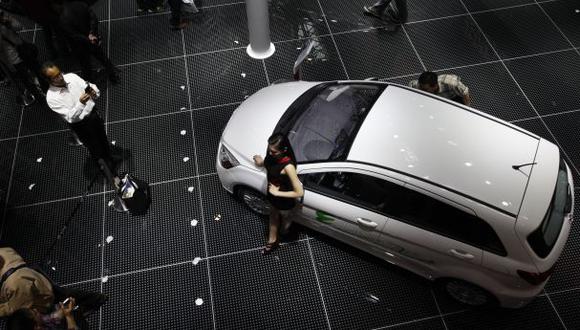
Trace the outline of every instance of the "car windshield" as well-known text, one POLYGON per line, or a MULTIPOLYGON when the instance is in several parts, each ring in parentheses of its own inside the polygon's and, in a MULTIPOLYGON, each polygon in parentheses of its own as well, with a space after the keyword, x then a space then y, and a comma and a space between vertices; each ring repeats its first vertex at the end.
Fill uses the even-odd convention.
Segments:
POLYGON ((334 84, 320 90, 300 112, 298 116, 293 116, 294 122, 290 124, 290 128, 288 132, 288 137, 293 148, 298 162, 305 162, 335 160, 343 160, 346 156, 354 138, 368 111, 372 106, 385 87, 378 84, 334 84))
POLYGON ((569 187, 567 169, 563 160, 561 160, 555 189, 551 203, 543 220, 539 228, 529 235, 528 242, 537 255, 543 258, 549 255, 559 236, 563 224, 564 218, 567 214, 571 212, 571 187, 569 187))

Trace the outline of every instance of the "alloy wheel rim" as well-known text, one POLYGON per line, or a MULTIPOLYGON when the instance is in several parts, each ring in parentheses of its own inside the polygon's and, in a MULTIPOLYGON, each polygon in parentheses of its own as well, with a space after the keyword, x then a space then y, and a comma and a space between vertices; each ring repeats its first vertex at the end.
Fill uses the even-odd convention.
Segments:
POLYGON ((468 305, 475 306, 480 306, 485 304, 488 300, 487 296, 481 289, 456 281, 452 281, 447 283, 446 288, 448 292, 452 297, 461 302, 468 305))
POLYGON ((243 198, 244 201, 247 206, 256 212, 260 214, 268 214, 269 212, 269 208, 265 200, 262 198, 253 194, 249 193, 244 193, 243 198))

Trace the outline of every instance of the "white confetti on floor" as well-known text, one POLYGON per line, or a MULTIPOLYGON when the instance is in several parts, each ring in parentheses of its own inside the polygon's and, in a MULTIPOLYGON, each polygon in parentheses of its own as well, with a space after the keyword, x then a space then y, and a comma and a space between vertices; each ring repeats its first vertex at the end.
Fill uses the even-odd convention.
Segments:
POLYGON ((106 283, 108 280, 108 276, 105 276, 101 279, 102 283, 106 283))
POLYGON ((109 243, 113 241, 113 236, 109 236, 106 238, 106 242, 109 243))
POLYGON ((36 161, 39 163, 42 162, 43 158, 42 157, 39 157, 39 159, 38 157, 36 161))
POLYGON ((199 298, 198 297, 195 301, 195 303, 198 307, 199 306, 203 304, 203 299, 199 298))
POLYGON ((198 223, 198 221, 194 219, 194 221, 193 219, 190 223, 192 227, 193 225, 195 227, 198 223))
POLYGON ((185 130, 181 130, 180 134, 182 135, 186 135, 187 131, 185 130))
POLYGON ((194 187, 193 186, 189 186, 191 187, 188 187, 188 192, 193 192, 194 191, 194 187))
POLYGON ((28 187, 29 190, 32 190, 36 184, 34 182, 32 185, 31 183, 28 187))
POLYGON ((184 157, 183 160, 183 162, 187 162, 191 159, 188 157, 184 157))
POLYGON ((200 257, 197 257, 191 262, 195 265, 197 265, 201 259, 200 257))

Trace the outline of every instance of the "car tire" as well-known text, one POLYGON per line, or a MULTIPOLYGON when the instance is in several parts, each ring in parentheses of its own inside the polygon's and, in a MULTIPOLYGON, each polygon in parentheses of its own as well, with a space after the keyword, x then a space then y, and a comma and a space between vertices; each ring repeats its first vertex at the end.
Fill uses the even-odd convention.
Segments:
POLYGON ((445 292, 455 300, 463 304, 473 307, 479 307, 492 305, 496 303, 496 299, 486 290, 478 286, 459 279, 447 279, 441 282, 441 283, 445 292))
POLYGON ((260 215, 269 215, 270 211, 270 205, 266 198, 266 196, 260 193, 253 189, 245 187, 241 187, 236 190, 236 195, 238 199, 254 212, 260 215))

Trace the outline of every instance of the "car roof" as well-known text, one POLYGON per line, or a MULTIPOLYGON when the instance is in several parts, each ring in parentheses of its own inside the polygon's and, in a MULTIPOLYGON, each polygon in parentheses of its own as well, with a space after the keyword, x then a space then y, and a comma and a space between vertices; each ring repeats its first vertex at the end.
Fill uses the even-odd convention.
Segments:
POLYGON ((401 86, 389 85, 373 106, 359 130, 349 151, 348 160, 373 164, 412 176, 452 190, 513 215, 517 214, 524 194, 531 166, 524 166, 516 170, 511 166, 534 162, 536 152, 539 142, 539 137, 500 120, 477 111, 426 93, 401 86))

